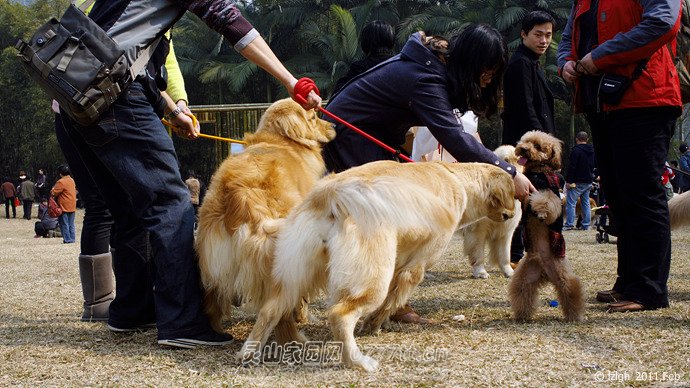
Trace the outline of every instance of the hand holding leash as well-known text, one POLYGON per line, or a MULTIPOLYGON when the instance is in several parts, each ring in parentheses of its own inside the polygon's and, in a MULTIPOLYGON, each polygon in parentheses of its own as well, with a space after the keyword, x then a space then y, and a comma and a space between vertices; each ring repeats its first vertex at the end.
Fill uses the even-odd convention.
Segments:
MULTIPOLYGON (((400 153, 400 151, 393 148, 382 142, 369 134, 349 123, 325 109, 325 108, 317 106, 318 107, 313 108, 319 110, 335 120, 339 123, 349 128, 388 151, 392 153, 397 157, 407 162, 413 163, 414 161, 408 157, 400 153)), ((306 97, 312 92, 320 93, 314 81, 308 78, 301 78, 296 84, 294 90, 294 95, 293 99, 304 106, 307 102, 306 97)))
MULTIPOLYGON (((246 144, 246 142, 244 141, 227 138, 220 137, 201 133, 196 131, 196 136, 191 139, 195 139, 198 137, 206 138, 210 139, 223 141, 240 144, 246 144)), ((163 124, 173 129, 178 134, 183 132, 181 129, 164 118, 162 120, 163 124)), ((193 114, 189 113, 190 114, 184 114, 191 118, 193 126, 198 129, 200 126, 197 118, 193 114)))

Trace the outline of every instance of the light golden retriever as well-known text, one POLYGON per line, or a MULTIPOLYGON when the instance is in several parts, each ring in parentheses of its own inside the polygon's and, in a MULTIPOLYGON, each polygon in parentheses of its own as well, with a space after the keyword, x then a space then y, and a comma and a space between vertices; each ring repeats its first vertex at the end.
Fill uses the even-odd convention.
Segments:
POLYGON ((377 332, 390 315, 405 304, 415 287, 422 281, 426 269, 439 259, 457 229, 486 216, 496 221, 510 219, 514 213, 514 187, 511 176, 499 168, 488 164, 431 162, 427 163, 401 164, 390 161, 379 161, 357 167, 321 180, 303 202, 290 213, 277 239, 272 294, 260 311, 253 329, 238 356, 243 360, 258 353, 274 328, 278 342, 306 340, 298 331, 290 313, 304 296, 326 290, 329 300, 328 316, 334 340, 343 343, 343 363, 372 372, 378 365, 377 361, 361 353, 355 341, 353 332, 359 317, 366 316, 365 331, 377 332))
POLYGON ((215 329, 221 330, 222 318, 230 314, 232 304, 237 300, 244 302, 250 311, 261 306, 269 284, 274 252, 275 237, 288 212, 303 199, 318 179, 325 174, 325 166, 321 154, 322 146, 334 138, 335 134, 331 124, 316 117, 314 110, 306 111, 290 99, 283 99, 272 104, 263 115, 255 133, 246 135, 247 148, 241 153, 227 158, 213 176, 199 213, 199 224, 196 245, 204 290, 204 306, 215 329))
POLYGON ((671 229, 677 229, 684 226, 690 226, 690 191, 681 194, 675 195, 668 203, 670 214, 670 219, 671 229))
POLYGON ((527 202, 527 208, 523 210, 523 222, 525 230, 525 244, 526 254, 514 272, 509 285, 509 297, 514 317, 518 320, 529 320, 532 316, 536 306, 539 288, 546 282, 552 283, 557 292, 560 305, 567 321, 579 321, 583 319, 585 302, 582 284, 572 269, 565 255, 565 244, 562 233, 563 224, 561 200, 557 192, 562 183, 554 173, 561 168, 561 142, 549 134, 539 131, 531 131, 523 135, 516 147, 516 154, 519 158, 519 163, 524 166, 524 173, 539 191, 530 195, 527 202))
MULTIPOLYGON (((503 222, 496 222, 488 218, 482 219, 468 226, 462 230, 463 240, 463 250, 472 268, 472 276, 476 278, 489 278, 489 274, 485 268, 485 247, 488 247, 488 255, 489 263, 493 264, 499 268, 505 277, 512 277, 513 269, 510 264, 510 252, 512 236, 520 221, 522 214, 520 201, 515 200, 515 216, 510 220, 503 222)), ((517 171, 522 171, 522 167, 518 165, 514 147, 510 145, 502 145, 494 151, 499 157, 516 167, 517 171)))

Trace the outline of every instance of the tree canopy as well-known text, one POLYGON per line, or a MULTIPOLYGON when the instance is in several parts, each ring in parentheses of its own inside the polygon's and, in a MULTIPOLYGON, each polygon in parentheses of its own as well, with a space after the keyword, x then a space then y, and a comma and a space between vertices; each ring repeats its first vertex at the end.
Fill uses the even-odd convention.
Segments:
MULTIPOLYGON (((556 73, 555 51, 572 2, 567 0, 340 0, 245 0, 237 2, 246 18, 251 22, 293 74, 313 78, 324 96, 328 96, 337 80, 348 71, 350 64, 363 57, 358 38, 365 23, 374 20, 384 20, 394 26, 398 50, 412 32, 419 30, 448 37, 462 30, 467 24, 478 22, 490 24, 500 30, 512 50, 518 45, 521 20, 528 12, 539 9, 549 12, 557 21, 553 43, 547 54, 542 57, 549 82, 557 97, 566 101, 570 93, 556 73)), ((18 36, 26 37, 49 17, 59 17, 68 4, 69 0, 35 0, 27 4, 5 0, 0 3, 0 104, 0 152, 3 158, 2 174, 15 178, 21 168, 33 176, 40 167, 51 173, 63 160, 53 133, 54 118, 50 110, 50 101, 20 67, 13 46, 18 36)), ((173 27, 172 38, 186 83, 191 105, 257 102, 271 102, 287 96, 286 92, 272 77, 241 57, 222 36, 212 31, 194 15, 188 13, 173 27)), ((176 140, 178 149, 188 168, 200 171, 212 171, 216 166, 201 168, 193 163, 219 163, 214 158, 201 158, 195 162, 192 155, 200 153, 200 145, 176 140)), ((495 116, 492 120, 480 120, 480 128, 488 147, 496 146, 501 121, 495 116)), ((567 104, 561 101, 557 105, 557 122, 566 137, 570 137, 572 113, 567 104)), ((579 117, 577 126, 584 125, 579 117)))

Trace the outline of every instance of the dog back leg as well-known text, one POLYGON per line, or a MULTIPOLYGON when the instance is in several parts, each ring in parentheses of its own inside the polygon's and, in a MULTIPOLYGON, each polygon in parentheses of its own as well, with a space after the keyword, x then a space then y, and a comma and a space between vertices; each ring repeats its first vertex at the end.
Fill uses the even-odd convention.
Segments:
POLYGON ((281 319, 287 319, 292 320, 291 313, 291 307, 286 305, 282 297, 281 287, 277 287, 274 291, 275 292, 264 305, 260 310, 252 330, 241 349, 236 355, 236 359, 240 362, 244 363, 256 361, 257 365, 262 350, 269 336, 281 319))
POLYGON ((433 232, 437 235, 429 238, 429 240, 422 243, 411 252, 397 252, 399 256, 398 260, 409 264, 401 268, 397 269, 390 284, 385 301, 376 311, 367 317, 362 331, 375 334, 379 332, 382 324, 387 321, 391 314, 406 304, 410 296, 418 285, 423 280, 426 269, 434 263, 440 258, 453 235, 454 230, 447 233, 433 232), (409 257, 402 257, 405 255, 409 255, 409 257))
POLYGON ((515 319, 519 321, 525 321, 531 319, 535 309, 537 300, 539 287, 543 281, 543 273, 539 259, 528 253, 521 261, 510 280, 509 287, 509 297, 512 311, 515 319))
POLYGON ((559 259, 551 258, 550 263, 545 263, 545 273, 549 280, 557 291, 559 302, 566 320, 570 322, 580 321, 584 318, 585 301, 583 289, 580 279, 574 273, 567 258, 559 259))
POLYGON ((494 263, 500 268, 505 277, 509 278, 513 275, 514 271, 510 265, 510 252, 512 237, 512 233, 506 234, 502 232, 500 236, 496 236, 490 243, 489 256, 494 263))
POLYGON ((378 368, 378 362, 373 358, 363 355, 355 342, 354 329, 360 317, 369 314, 382 304, 386 298, 395 267, 396 244, 397 240, 395 231, 387 230, 364 236, 355 225, 344 225, 343 231, 334 235, 328 245, 330 253, 329 284, 329 294, 334 300, 328 312, 328 318, 335 341, 340 341, 343 345, 343 360, 346 365, 372 372, 378 368))
POLYGON ((475 278, 480 278, 484 279, 489 278, 489 275, 485 268, 485 264, 484 249, 487 238, 485 228, 481 227, 487 225, 477 225, 489 223, 487 219, 479 221, 475 224, 468 226, 463 232, 463 250, 472 268, 472 276, 475 278))

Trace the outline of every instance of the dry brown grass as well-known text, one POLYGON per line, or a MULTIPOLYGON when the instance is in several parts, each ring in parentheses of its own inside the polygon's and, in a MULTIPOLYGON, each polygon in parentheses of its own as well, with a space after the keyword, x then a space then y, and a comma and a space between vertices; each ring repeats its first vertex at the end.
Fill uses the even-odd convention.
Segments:
MULTIPOLYGON (((381 363, 380 371, 373 374, 333 367, 277 366, 239 367, 232 354, 240 348, 240 341, 225 350, 210 349, 184 350, 163 349, 157 345, 155 331, 128 335, 110 333, 102 324, 80 323, 81 295, 77 264, 78 244, 63 245, 60 239, 33 239, 33 221, 0 219, 0 386, 223 386, 227 385, 264 386, 388 386, 392 385, 495 386, 590 386, 603 378, 603 386, 690 385, 690 229, 675 232, 670 286, 671 308, 631 314, 608 314, 593 298, 594 291, 611 287, 615 267, 615 245, 596 244, 594 231, 566 233, 569 258, 586 286, 588 298, 585 323, 564 324, 558 310, 547 306, 547 301, 555 296, 549 287, 540 295, 543 302, 532 323, 516 323, 511 319, 506 293, 508 281, 494 270, 488 280, 471 279, 469 266, 461 255, 461 241, 456 239, 448 252, 413 295, 412 304, 420 313, 439 322, 425 327, 395 324, 378 336, 357 338, 366 353, 375 355, 381 363), (459 313, 467 317, 462 323, 452 319, 459 313), (614 376, 625 381, 610 381, 614 376)), ((323 317, 323 300, 317 300, 313 310, 319 321, 302 327, 312 340, 329 340, 330 333, 323 317)), ((245 338, 254 318, 239 311, 227 329, 238 338, 245 338)))

